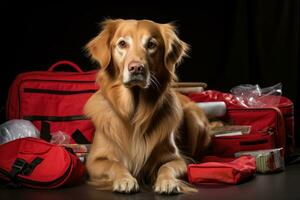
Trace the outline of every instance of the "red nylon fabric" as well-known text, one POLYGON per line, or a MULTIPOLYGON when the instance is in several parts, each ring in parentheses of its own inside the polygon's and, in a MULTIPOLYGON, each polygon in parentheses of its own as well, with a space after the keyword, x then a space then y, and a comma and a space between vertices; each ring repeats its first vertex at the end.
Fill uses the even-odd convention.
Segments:
POLYGON ((209 156, 204 158, 200 164, 190 164, 188 167, 188 178, 190 183, 195 184, 237 184, 247 180, 253 176, 256 170, 256 165, 255 158, 250 156, 242 156, 238 158, 221 158, 214 156, 209 156))
POLYGON ((41 139, 35 138, 22 138, 0 145, 0 153, 1 157, 0 162, 0 178, 6 181, 10 181, 10 180, 6 173, 10 173, 12 169, 12 166, 17 158, 24 159, 27 163, 31 163, 36 157, 43 158, 42 162, 34 168, 31 174, 25 175, 21 173, 16 176, 16 178, 21 185, 33 188, 47 189, 51 189, 63 186, 77 184, 82 181, 85 173, 85 168, 83 164, 76 156, 65 149, 64 147, 55 145, 48 143, 41 139))

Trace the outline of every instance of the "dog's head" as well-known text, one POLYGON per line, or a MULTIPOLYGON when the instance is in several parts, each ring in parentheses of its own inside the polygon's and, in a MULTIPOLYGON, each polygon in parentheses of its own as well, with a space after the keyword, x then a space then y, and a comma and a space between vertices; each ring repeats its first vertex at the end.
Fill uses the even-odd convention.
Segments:
POLYGON ((99 35, 90 41, 87 45, 87 50, 93 59, 100 63, 101 69, 106 71, 111 79, 120 80, 127 87, 137 86, 145 89, 153 85, 158 88, 161 80, 170 81, 175 78, 175 66, 181 61, 183 56, 188 52, 188 45, 178 38, 175 27, 171 24, 160 24, 147 20, 124 20, 120 19, 114 20, 109 19, 102 23, 102 30, 99 35))

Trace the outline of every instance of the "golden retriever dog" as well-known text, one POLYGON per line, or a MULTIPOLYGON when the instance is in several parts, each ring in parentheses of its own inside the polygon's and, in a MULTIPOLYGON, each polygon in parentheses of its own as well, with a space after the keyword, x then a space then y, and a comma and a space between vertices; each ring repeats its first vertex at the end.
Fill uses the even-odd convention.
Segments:
POLYGON ((90 183, 94 185, 99 189, 125 193, 137 192, 143 184, 152 184, 155 192, 160 194, 183 193, 198 191, 182 179, 186 176, 188 158, 199 158, 200 154, 210 144, 210 137, 208 133, 209 124, 204 112, 186 97, 174 91, 171 85, 176 81, 175 68, 188 51, 188 45, 178 38, 174 24, 161 24, 146 20, 136 20, 108 19, 103 22, 100 34, 90 41, 86 47, 93 60, 97 61, 101 67, 96 80, 100 87, 99 91, 92 95, 86 104, 84 110, 85 114, 91 119, 95 126, 95 135, 86 164, 90 179, 90 183))

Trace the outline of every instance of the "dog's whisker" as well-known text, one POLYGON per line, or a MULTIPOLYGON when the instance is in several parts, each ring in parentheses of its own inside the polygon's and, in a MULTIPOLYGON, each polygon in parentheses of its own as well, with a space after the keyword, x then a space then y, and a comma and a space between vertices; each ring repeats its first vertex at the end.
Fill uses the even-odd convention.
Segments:
POLYGON ((156 77, 153 75, 152 77, 154 81, 155 81, 158 86, 160 86, 160 84, 156 77))
POLYGON ((153 71, 152 73, 150 70, 150 73, 155 80, 159 83, 158 80, 155 75, 153 71))
POLYGON ((150 87, 152 84, 153 87, 158 89, 158 87, 155 82, 151 77, 150 79, 150 87))
POLYGON ((151 81, 158 90, 159 90, 161 85, 160 84, 153 72, 150 72, 150 83, 151 81))
POLYGON ((154 78, 151 74, 150 79, 153 83, 153 85, 154 83, 157 88, 159 86, 157 81, 155 80, 155 76, 154 78))
POLYGON ((154 84, 153 85, 157 88, 155 89, 160 90, 159 85, 159 84, 154 78, 150 77, 150 82, 154 84))
POLYGON ((156 87, 157 87, 156 83, 151 74, 150 75, 149 79, 150 81, 150 85, 151 83, 156 87))

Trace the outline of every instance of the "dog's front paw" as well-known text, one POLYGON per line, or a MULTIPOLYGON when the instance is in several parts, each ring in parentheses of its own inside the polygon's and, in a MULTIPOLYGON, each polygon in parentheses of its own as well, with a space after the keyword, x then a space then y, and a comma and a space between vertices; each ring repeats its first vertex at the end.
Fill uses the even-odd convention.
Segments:
POLYGON ((137 192, 139 190, 139 186, 137 181, 134 177, 130 176, 125 176, 127 177, 123 177, 116 179, 113 183, 113 191, 115 192, 126 193, 130 193, 137 192))
POLYGON ((170 178, 168 179, 163 179, 157 180, 154 186, 154 190, 156 193, 163 194, 175 194, 182 193, 182 192, 179 185, 179 181, 176 179, 170 178))

